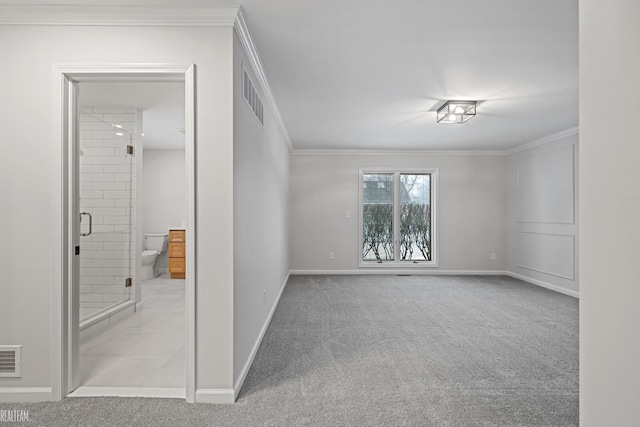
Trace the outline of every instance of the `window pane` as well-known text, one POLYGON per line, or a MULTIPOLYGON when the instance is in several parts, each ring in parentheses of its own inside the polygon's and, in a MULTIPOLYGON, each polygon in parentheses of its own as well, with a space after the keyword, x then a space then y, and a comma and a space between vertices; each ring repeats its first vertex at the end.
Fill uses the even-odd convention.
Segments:
POLYGON ((393 174, 363 174, 363 237, 362 260, 378 260, 379 262, 393 260, 393 174))
POLYGON ((399 190, 400 206, 400 260, 431 260, 431 217, 430 174, 401 174, 399 190))

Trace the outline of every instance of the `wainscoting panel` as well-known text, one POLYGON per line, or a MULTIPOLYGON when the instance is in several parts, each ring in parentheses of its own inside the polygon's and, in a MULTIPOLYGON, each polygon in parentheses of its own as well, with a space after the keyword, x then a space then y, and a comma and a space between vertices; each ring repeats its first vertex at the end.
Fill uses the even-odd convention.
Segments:
POLYGON ((575 202, 574 193, 575 189, 574 174, 575 157, 573 145, 547 151, 519 159, 517 166, 518 192, 517 221, 521 223, 575 224, 575 202))
POLYGON ((572 235, 567 235, 527 232, 518 231, 518 266, 527 269, 571 280, 575 280, 575 237, 572 235))

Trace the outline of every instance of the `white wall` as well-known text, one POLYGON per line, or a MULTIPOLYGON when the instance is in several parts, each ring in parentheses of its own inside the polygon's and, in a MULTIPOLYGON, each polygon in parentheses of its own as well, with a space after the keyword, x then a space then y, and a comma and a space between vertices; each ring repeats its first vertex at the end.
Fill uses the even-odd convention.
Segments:
POLYGON ((637 105, 640 94, 638 79, 640 72, 640 3, 635 0, 581 0, 580 5, 580 275, 581 280, 580 321, 580 425, 585 427, 610 426, 636 426, 639 422, 638 388, 640 383, 640 191, 638 172, 640 163, 640 145, 638 136, 637 105))
POLYGON ((2 66, 0 115, 2 122, 5 148, 11 151, 11 156, 2 156, 0 217, 7 226, 3 234, 3 256, 0 260, 2 275, 0 290, 1 314, 0 343, 23 345, 22 379, 0 378, 0 387, 43 387, 45 391, 52 386, 53 253, 61 248, 54 246, 52 217, 56 182, 52 182, 52 170, 59 153, 52 151, 52 92, 60 89, 52 86, 52 63, 196 63, 196 193, 197 203, 196 328, 197 333, 196 366, 198 389, 231 389, 233 382, 232 368, 233 328, 233 250, 233 115, 233 65, 233 29, 228 27, 120 27, 0 25, 0 57, 12 59, 2 66))
POLYGON ((236 388, 240 386, 248 370, 252 353, 270 313, 288 276, 289 164, 289 153, 261 92, 237 35, 234 39, 234 148, 233 175, 234 199, 233 203, 234 217, 233 229, 234 235, 234 296, 233 300, 234 320, 234 379, 236 388), (264 127, 260 124, 242 95, 243 63, 247 69, 264 103, 264 127))
MULTIPOLYGON (((184 227, 186 215, 185 151, 173 149, 145 149, 143 155, 143 234, 154 233, 165 233, 171 228, 177 228, 184 227)), ((158 261, 160 269, 167 269, 167 254, 163 253, 158 261)))
POLYGON ((439 266, 428 271, 504 271, 506 266, 505 236, 506 189, 505 184, 506 172, 504 156, 480 155, 369 155, 362 154, 321 155, 298 152, 291 158, 290 184, 291 188, 290 264, 293 271, 379 271, 372 268, 367 269, 359 268, 358 182, 359 168, 374 167, 405 168, 439 168, 438 208, 439 266), (335 252, 335 260, 329 260, 329 251, 335 252), (496 262, 490 259, 492 253, 497 253, 496 262), (345 217, 348 210, 351 217, 345 217))
POLYGON ((574 295, 578 294, 578 246, 577 177, 578 135, 574 134, 508 156, 507 185, 507 270, 520 278, 574 295))

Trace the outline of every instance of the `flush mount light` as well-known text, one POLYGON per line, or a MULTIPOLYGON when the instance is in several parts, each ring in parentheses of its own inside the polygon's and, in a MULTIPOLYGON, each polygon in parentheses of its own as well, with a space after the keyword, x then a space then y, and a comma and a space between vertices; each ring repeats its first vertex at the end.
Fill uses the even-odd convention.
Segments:
POLYGON ((124 136, 124 133, 122 132, 115 132, 115 135, 118 136, 124 136))
POLYGON ((437 110, 437 123, 463 123, 472 117, 476 115, 476 101, 447 101, 444 105, 437 110))

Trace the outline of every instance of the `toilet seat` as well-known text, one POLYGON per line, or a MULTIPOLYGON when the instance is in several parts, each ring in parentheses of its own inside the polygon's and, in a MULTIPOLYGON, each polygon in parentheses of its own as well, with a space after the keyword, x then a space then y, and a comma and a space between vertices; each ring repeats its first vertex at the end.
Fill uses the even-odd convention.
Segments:
POLYGON ((157 255, 158 253, 157 251, 151 250, 146 250, 142 251, 142 256, 144 256, 157 255))

